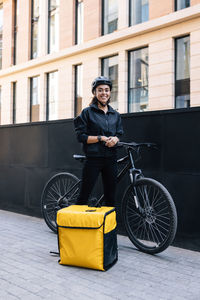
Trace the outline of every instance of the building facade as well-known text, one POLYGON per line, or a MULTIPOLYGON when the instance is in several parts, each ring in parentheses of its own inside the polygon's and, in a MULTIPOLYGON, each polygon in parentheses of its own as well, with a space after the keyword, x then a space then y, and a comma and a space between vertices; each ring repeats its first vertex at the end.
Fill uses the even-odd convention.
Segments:
POLYGON ((158 0, 0 0, 0 125, 71 118, 88 105, 91 99, 91 83, 94 78, 100 75, 109 76, 113 82, 112 105, 121 113, 200 106, 200 0, 160 0, 158 5, 158 0))

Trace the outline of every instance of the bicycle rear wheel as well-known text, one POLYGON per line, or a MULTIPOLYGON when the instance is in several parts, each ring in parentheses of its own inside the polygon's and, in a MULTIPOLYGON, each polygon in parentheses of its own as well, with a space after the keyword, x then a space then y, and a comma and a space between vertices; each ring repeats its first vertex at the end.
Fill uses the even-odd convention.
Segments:
POLYGON ((128 236, 134 245, 140 250, 146 253, 155 254, 164 251, 173 241, 176 233, 177 225, 177 215, 175 206, 172 197, 164 186, 155 180, 148 178, 142 178, 137 180, 135 186, 131 185, 127 188, 122 201, 122 213, 123 221, 128 236), (137 206, 139 202, 140 207, 137 206))
POLYGON ((56 233, 57 232, 56 215, 59 209, 76 203, 76 200, 78 196, 80 187, 80 180, 74 175, 70 173, 58 173, 51 178, 46 184, 42 193, 41 200, 41 208, 44 219, 49 228, 56 233), (66 193, 66 195, 63 199, 63 197, 66 193))

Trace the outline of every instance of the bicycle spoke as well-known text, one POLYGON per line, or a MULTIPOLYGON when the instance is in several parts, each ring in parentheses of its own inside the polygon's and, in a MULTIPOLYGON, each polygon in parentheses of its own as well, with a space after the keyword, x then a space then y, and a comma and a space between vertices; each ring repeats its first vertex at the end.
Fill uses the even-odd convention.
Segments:
POLYGON ((152 227, 157 231, 161 238, 161 241, 162 239, 163 241, 166 235, 160 230, 159 230, 158 226, 155 222, 153 225, 152 223, 152 227), (163 235, 164 237, 164 238, 162 237, 163 235))
MULTIPOLYGON (((48 195, 50 194, 52 197, 52 199, 55 199, 55 197, 49 190, 48 195)), ((58 199, 61 195, 61 194, 57 192, 55 193, 59 196, 58 199)))
MULTIPOLYGON (((159 202, 155 205, 154 206, 152 202, 152 206, 154 207, 155 210, 155 208, 160 206, 165 203, 167 202, 164 200, 161 202, 159 202)), ((162 195, 159 199, 159 200, 162 199, 162 195)))
POLYGON ((159 217, 165 219, 170 220, 169 215, 170 214, 166 213, 164 214, 156 214, 156 217, 159 218, 159 217), (166 215, 169 217, 164 216, 166 215))
POLYGON ((139 213, 137 213, 134 209, 130 208, 129 207, 129 211, 131 211, 133 215, 135 215, 139 217, 141 217, 139 213))
MULTIPOLYGON (((152 207, 156 201, 160 201, 158 200, 160 199, 157 200, 157 198, 159 194, 159 190, 156 191, 156 189, 154 189, 155 191, 154 196, 151 198, 153 198, 152 203, 152 207), (156 196, 155 194, 156 192, 156 196)), ((159 196, 162 197, 162 196, 163 195, 159 196)))
POLYGON ((141 217, 138 221, 134 220, 133 219, 129 221, 129 222, 130 227, 132 223, 134 228, 135 226, 136 228, 137 224, 139 224, 141 221, 141 217))
POLYGON ((156 213, 158 214, 169 209, 167 208, 169 207, 165 207, 163 208, 156 213))
POLYGON ((79 190, 79 186, 77 184, 79 181, 77 177, 72 174, 68 173, 61 173, 52 177, 52 178, 46 185, 42 195, 42 209, 44 218, 47 224, 52 230, 56 232, 57 230, 55 219, 56 219, 56 214, 58 209, 68 205, 75 204, 78 194, 79 190), (74 189, 73 186, 77 186, 74 189), (64 199, 64 201, 58 201, 61 200, 64 199))
MULTIPOLYGON (((168 229, 164 227, 160 224, 159 223, 159 227, 165 231, 166 231, 167 233, 168 229)), ((154 224, 156 224, 155 222, 154 224)), ((158 224, 157 223, 157 225, 158 225, 158 224)))
POLYGON ((51 203, 57 203, 56 199, 54 199, 49 197, 45 198, 49 201, 46 202, 51 203))
POLYGON ((169 227, 170 224, 165 222, 162 220, 158 218, 157 219, 157 220, 165 225, 167 225, 169 227))
POLYGON ((127 192, 123 201, 123 206, 124 212, 123 216, 128 235, 135 246, 141 250, 148 253, 158 253, 166 249, 174 238, 176 227, 176 212, 174 207, 173 209, 173 201, 170 195, 162 185, 154 180, 151 179, 141 178, 135 186, 131 186, 127 192), (137 209, 134 197, 134 195, 137 195, 139 205, 139 209, 137 209))
POLYGON ((152 240, 155 242, 158 246, 159 244, 159 240, 154 227, 153 224, 150 224, 151 231, 152 233, 152 237, 154 237, 156 238, 152 240))

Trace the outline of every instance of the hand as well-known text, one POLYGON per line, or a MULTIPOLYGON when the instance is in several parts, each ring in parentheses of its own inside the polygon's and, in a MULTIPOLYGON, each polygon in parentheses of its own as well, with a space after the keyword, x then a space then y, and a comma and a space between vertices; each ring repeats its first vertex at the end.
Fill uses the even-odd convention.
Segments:
POLYGON ((114 136, 115 137, 109 137, 105 145, 108 147, 113 147, 117 144, 119 140, 118 137, 114 136))
POLYGON ((101 142, 103 142, 107 143, 109 139, 109 137, 103 136, 101 136, 101 142))

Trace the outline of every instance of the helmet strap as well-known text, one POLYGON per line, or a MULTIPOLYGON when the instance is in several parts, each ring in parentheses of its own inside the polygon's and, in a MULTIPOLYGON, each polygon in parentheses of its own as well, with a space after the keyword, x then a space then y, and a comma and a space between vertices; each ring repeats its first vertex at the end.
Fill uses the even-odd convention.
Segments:
POLYGON ((98 100, 97 99, 98 104, 102 107, 106 107, 108 103, 108 100, 105 104, 103 103, 102 103, 98 100))

